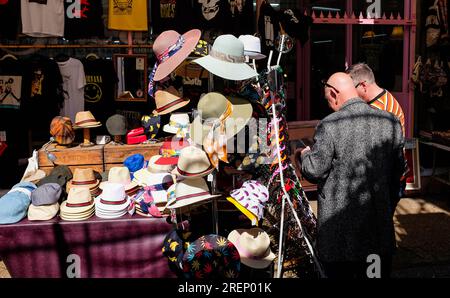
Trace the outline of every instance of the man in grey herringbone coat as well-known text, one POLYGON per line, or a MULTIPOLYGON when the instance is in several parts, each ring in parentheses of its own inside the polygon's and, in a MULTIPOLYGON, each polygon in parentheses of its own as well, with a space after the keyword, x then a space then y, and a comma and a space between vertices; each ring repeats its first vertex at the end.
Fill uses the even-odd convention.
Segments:
POLYGON ((325 84, 325 96, 329 105, 335 112, 321 121, 316 128, 314 145, 303 150, 301 155, 302 165, 302 173, 305 178, 318 184, 318 227, 317 248, 319 256, 329 277, 367 277, 366 272, 369 265, 366 260, 370 254, 377 254, 381 259, 381 275, 389 275, 395 244, 393 217, 395 207, 398 201, 399 182, 404 166, 403 150, 404 139, 400 122, 391 113, 373 109, 358 97, 350 76, 343 73, 335 73, 325 84))

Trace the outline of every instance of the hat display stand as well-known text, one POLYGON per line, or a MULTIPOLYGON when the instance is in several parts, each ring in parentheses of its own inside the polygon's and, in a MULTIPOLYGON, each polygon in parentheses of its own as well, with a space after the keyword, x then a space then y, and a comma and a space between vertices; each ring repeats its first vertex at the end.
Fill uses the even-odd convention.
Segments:
POLYGON ((91 137, 90 128, 83 128, 83 143, 80 144, 81 147, 91 147, 96 145, 94 143, 90 141, 91 137))

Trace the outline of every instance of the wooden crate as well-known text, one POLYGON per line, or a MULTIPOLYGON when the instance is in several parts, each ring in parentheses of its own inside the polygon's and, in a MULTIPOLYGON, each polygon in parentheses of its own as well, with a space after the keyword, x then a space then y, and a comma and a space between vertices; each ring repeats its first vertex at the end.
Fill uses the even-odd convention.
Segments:
POLYGON ((149 160, 152 156, 159 154, 159 149, 163 143, 150 144, 146 144, 126 145, 128 144, 120 145, 115 145, 110 143, 104 146, 104 161, 105 171, 108 171, 110 168, 123 165, 124 160, 131 155, 136 154, 141 154, 144 156, 145 160, 149 160))
POLYGON ((48 173, 57 165, 67 165, 72 171, 76 168, 91 168, 99 172, 104 172, 103 145, 97 145, 90 147, 83 147, 79 146, 68 148, 64 148, 56 147, 56 145, 52 144, 46 150, 56 156, 54 164, 48 159, 47 154, 43 149, 39 150, 38 155, 39 168, 48 173))

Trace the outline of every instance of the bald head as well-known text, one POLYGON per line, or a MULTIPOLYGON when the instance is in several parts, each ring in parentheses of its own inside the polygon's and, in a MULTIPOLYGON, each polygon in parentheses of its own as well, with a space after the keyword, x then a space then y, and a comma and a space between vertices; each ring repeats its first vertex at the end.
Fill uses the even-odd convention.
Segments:
POLYGON ((336 111, 340 109, 343 104, 350 99, 358 97, 357 91, 354 86, 352 78, 348 74, 341 72, 339 72, 334 74, 329 78, 327 82, 329 86, 333 86, 335 88, 326 88, 325 95, 328 101, 331 108, 336 111))

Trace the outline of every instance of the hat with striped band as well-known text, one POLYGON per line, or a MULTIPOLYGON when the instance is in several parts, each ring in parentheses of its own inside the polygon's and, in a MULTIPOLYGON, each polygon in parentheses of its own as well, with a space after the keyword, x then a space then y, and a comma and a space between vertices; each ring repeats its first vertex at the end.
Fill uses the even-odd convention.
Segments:
POLYGON ((208 201, 209 199, 222 196, 220 195, 211 195, 207 184, 204 179, 200 178, 196 178, 192 179, 187 179, 177 183, 175 187, 175 194, 176 200, 171 200, 166 206, 166 208, 171 209, 181 208, 186 206, 208 201))

